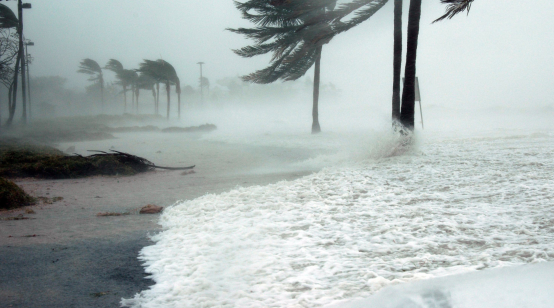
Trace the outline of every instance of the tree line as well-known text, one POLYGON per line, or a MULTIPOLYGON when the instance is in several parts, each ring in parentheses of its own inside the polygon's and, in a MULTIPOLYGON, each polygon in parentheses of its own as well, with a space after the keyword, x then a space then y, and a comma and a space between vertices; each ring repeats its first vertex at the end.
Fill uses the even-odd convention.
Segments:
MULTIPOLYGON (((323 45, 329 44, 334 37, 355 27, 369 19, 390 0, 353 0, 349 2, 337 4, 337 0, 249 0, 244 2, 235 1, 236 8, 242 13, 243 18, 253 23, 256 27, 250 28, 227 29, 233 32, 243 35, 250 39, 254 40, 254 44, 233 51, 238 55, 247 58, 270 53, 272 56, 268 67, 245 76, 242 80, 262 84, 271 83, 277 80, 295 80, 303 76, 314 65, 314 74, 312 118, 312 134, 321 132, 318 103, 319 99, 320 67, 323 45)), ((400 95, 400 83, 402 59, 402 16, 403 0, 394 0, 394 24, 392 122, 396 131, 406 134, 414 130, 415 82, 418 39, 422 0, 409 0, 409 8, 403 93, 400 95)), ((469 11, 474 0, 440 0, 440 2, 447 5, 445 14, 433 22, 449 19, 462 12, 469 11)))
POLYGON ((106 69, 114 72, 117 80, 116 84, 122 87, 122 91, 124 99, 124 111, 127 112, 127 92, 131 91, 131 110, 138 112, 140 90, 151 90, 154 101, 155 113, 159 115, 159 104, 160 84, 165 85, 165 89, 167 97, 167 117, 169 120, 170 114, 170 100, 171 86, 174 85, 178 100, 178 119, 181 115, 181 90, 180 81, 175 69, 171 64, 166 61, 161 59, 155 60, 145 60, 139 64, 139 69, 125 69, 121 62, 115 59, 110 59, 106 65, 102 68, 97 62, 89 58, 81 60, 78 72, 89 75, 89 80, 98 85, 101 95, 102 108, 104 108, 104 78, 102 69, 106 69))

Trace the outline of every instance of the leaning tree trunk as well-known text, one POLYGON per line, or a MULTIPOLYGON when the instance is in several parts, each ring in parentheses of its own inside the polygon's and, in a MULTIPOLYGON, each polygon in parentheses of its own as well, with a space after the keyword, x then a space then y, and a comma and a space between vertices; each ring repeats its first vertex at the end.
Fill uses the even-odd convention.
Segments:
POLYGON ((176 91, 178 98, 178 119, 182 118, 181 117, 181 101, 180 97, 181 91, 179 83, 179 81, 177 81, 176 87, 176 91))
POLYGON ((169 82, 166 83, 167 99, 167 118, 169 121, 170 113, 170 86, 169 82))
POLYGON ((394 5, 394 49, 393 72, 393 86, 392 109, 392 115, 393 125, 395 125, 400 118, 400 79, 401 75, 402 55, 402 10, 403 0, 395 0, 394 5))
POLYGON ((417 50, 420 18, 421 14, 421 4, 422 0, 411 0, 410 2, 408 26, 407 39, 407 48, 405 74, 404 87, 402 98, 402 102, 400 120, 404 127, 410 131, 414 131, 414 116, 415 94, 415 84, 416 68, 417 50))
POLYGON ((316 57, 314 73, 313 97, 313 104, 312 115, 313 119, 312 128, 312 134, 320 133, 321 130, 318 118, 318 105, 319 97, 320 75, 320 64, 321 58, 322 48, 323 47, 319 46, 316 51, 316 57))

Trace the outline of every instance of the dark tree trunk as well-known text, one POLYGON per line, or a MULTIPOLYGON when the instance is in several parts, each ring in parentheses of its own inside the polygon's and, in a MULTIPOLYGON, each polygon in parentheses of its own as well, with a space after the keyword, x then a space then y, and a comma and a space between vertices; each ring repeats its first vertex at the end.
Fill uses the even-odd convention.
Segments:
POLYGON ((154 105, 155 109, 154 112, 156 115, 157 111, 157 106, 156 95, 156 91, 154 86, 152 86, 152 93, 154 101, 154 105))
POLYGON ((102 113, 104 113, 104 82, 102 74, 100 73, 99 79, 100 85, 101 95, 102 109, 102 113))
POLYGON ((156 110, 156 115, 159 115, 159 102, 160 88, 160 84, 161 83, 157 82, 156 87, 156 108, 155 106, 156 110))
POLYGON ((123 85, 124 102, 124 113, 126 113, 127 109, 127 95, 126 97, 127 86, 125 85, 123 85))
POLYGON ((136 114, 139 114, 139 98, 140 90, 138 87, 136 90, 136 114))
POLYGON ((313 104, 312 115, 313 119, 312 128, 312 134, 316 134, 321 132, 321 130, 318 118, 318 105, 319 97, 320 75, 320 63, 321 59, 322 47, 321 46, 316 49, 316 57, 314 73, 313 97, 313 104))
POLYGON ((402 60, 402 18, 403 0, 395 0, 394 5, 394 49, 393 72, 393 86, 392 109, 392 114, 393 126, 400 118, 400 83, 402 60))
POLYGON ((167 97, 167 118, 169 121, 170 113, 170 86, 169 82, 166 83, 167 97))
POLYGON ((414 116, 415 94, 415 84, 416 68, 417 50, 420 18, 421 14, 421 4, 422 0, 411 0, 410 4, 408 25, 407 40, 407 48, 405 74, 404 86, 402 98, 401 115, 400 119, 403 126, 410 131, 414 131, 414 116))
POLYGON ((178 99, 178 119, 182 118, 181 117, 181 105, 180 92, 177 93, 178 99))

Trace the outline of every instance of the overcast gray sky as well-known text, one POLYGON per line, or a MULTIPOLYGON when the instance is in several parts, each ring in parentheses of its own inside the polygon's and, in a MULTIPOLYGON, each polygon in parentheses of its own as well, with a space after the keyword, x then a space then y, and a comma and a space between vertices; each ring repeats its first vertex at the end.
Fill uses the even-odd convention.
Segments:
MULTIPOLYGON (((86 76, 76 73, 80 60, 89 57, 103 65, 111 58, 119 59, 127 68, 136 68, 143 59, 156 59, 161 57, 174 65, 183 83, 197 85, 198 61, 206 61, 205 74, 213 82, 220 78, 245 74, 267 66, 268 57, 242 59, 230 51, 250 43, 238 35, 224 30, 228 27, 250 26, 242 19, 230 0, 34 0, 32 10, 25 10, 25 35, 37 44, 28 51, 36 58, 30 70, 33 76, 59 75, 68 78, 68 86, 81 88, 87 84, 86 76)), ((460 105, 481 106, 511 104, 554 105, 554 0, 513 1, 499 0, 476 0, 469 16, 461 15, 452 20, 431 25, 432 20, 440 16, 444 9, 438 0, 424 0, 418 54, 418 70, 424 103, 448 106, 460 105)), ((333 82, 349 96, 362 103, 382 104, 390 100, 392 84, 392 40, 393 0, 370 21, 337 37, 323 48, 322 69, 322 82, 333 82)), ((16 2, 3 2, 15 10, 16 2)), ((113 80, 113 75, 107 74, 107 81, 113 80)), ((409 1, 404 1, 407 14, 409 1)))

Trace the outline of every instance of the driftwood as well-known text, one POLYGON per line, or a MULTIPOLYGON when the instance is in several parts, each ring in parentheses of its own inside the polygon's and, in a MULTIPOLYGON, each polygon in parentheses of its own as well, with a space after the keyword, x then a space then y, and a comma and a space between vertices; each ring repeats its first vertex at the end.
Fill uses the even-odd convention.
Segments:
MULTIPOLYGON (((170 167, 158 166, 148 160, 144 158, 127 153, 114 150, 109 150, 114 153, 109 153, 104 151, 92 150, 87 150, 90 152, 95 152, 99 154, 94 154, 88 157, 104 157, 109 156, 114 157, 120 161, 120 162, 129 164, 138 165, 142 166, 148 169, 152 169, 157 168, 155 169, 174 170, 186 170, 193 169, 196 165, 185 167, 170 167)), ((78 154, 74 155, 82 156, 78 154)))

